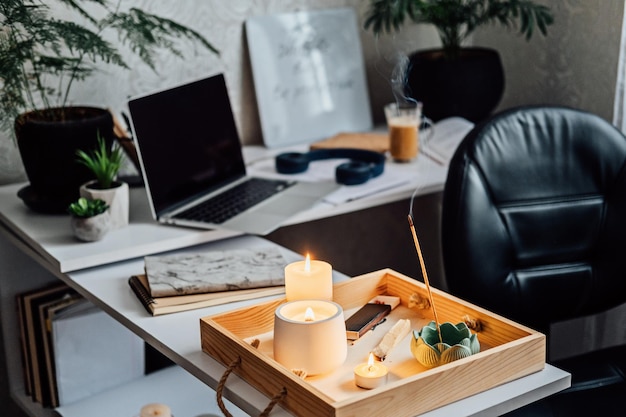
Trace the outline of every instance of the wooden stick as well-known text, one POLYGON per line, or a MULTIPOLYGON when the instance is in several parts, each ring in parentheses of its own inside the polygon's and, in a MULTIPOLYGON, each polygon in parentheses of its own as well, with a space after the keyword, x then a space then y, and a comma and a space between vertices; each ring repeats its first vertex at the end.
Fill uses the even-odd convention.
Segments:
POLYGON ((439 337, 440 343, 443 343, 440 327, 440 322, 439 322, 429 283, 428 277, 425 266, 421 249, 414 225, 413 220, 410 213, 408 219, 414 242, 417 252, 421 269, 422 274, 426 286, 429 299, 430 303, 433 313, 439 337))

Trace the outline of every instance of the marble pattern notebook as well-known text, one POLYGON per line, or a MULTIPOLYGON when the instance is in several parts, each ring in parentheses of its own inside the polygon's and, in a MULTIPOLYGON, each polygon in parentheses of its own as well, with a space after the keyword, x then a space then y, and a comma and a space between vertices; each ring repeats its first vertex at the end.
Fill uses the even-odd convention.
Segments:
POLYGON ((148 256, 144 257, 145 269, 151 295, 155 297, 161 297, 268 287, 284 285, 284 268, 287 262, 278 249, 273 247, 257 249, 243 249, 235 250, 148 256))

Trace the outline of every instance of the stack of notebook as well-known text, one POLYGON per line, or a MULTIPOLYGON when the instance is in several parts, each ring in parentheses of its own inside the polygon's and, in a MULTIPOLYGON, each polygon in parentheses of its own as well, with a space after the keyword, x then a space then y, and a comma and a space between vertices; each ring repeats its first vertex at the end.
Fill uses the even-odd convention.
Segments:
POLYGON ((153 315, 159 315, 245 300, 284 293, 284 269, 286 261, 278 249, 273 247, 268 248, 176 254, 145 257, 145 274, 130 276, 129 281, 130 286, 148 312, 153 315))

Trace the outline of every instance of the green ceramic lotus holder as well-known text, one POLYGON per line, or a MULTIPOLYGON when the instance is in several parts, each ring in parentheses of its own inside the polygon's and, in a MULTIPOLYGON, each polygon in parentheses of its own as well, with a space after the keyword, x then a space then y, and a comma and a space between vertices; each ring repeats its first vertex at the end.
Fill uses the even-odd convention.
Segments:
POLYGON ((442 343, 440 340, 435 321, 431 321, 428 325, 423 327, 421 331, 413 331, 413 337, 411 341, 411 351, 414 357, 423 365, 430 368, 467 357, 480 351, 480 345, 476 334, 472 334, 466 324, 462 322, 455 325, 449 322, 445 322, 440 325, 442 343))

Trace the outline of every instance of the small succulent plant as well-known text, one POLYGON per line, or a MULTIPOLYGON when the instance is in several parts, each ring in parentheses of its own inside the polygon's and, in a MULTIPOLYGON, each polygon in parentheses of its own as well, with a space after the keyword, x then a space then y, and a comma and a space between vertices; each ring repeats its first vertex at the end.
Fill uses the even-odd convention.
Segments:
POLYGON ((77 201, 70 204, 68 208, 68 212, 73 216, 81 218, 85 218, 92 217, 105 212, 109 207, 106 202, 100 199, 88 199, 81 196, 77 201))
POLYGON ((94 175, 98 185, 99 189, 107 189, 111 188, 114 181, 121 166, 122 158, 122 149, 116 141, 111 150, 109 150, 104 139, 98 131, 98 147, 93 151, 88 153, 80 149, 76 151, 77 161, 87 167, 94 175))
POLYGON ((464 358, 480 352, 480 345, 476 334, 472 334, 467 326, 464 322, 455 325, 446 321, 440 325, 441 337, 441 342, 435 321, 431 321, 427 326, 424 326, 420 332, 414 330, 411 342, 411 351, 415 358, 423 365, 429 368, 448 363, 458 359, 464 358))

